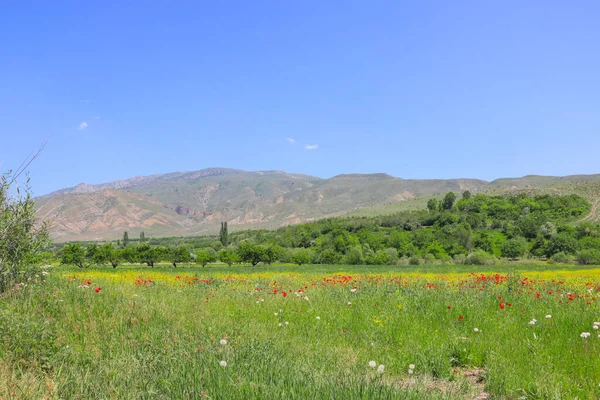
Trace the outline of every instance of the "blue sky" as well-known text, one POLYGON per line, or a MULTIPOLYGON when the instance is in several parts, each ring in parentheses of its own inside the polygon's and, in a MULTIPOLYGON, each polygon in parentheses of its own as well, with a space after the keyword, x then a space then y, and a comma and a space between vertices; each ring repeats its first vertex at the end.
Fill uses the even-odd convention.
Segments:
POLYGON ((46 137, 50 139, 40 158, 30 168, 35 195, 84 182, 99 183, 138 175, 194 170, 216 166, 255 170, 281 170, 327 177, 342 173, 384 172, 404 178, 445 178, 472 177, 484 179, 531 174, 559 175, 600 172, 600 50, 599 1, 539 1, 363 1, 117 2, 98 1, 31 2, 19 0, 0 4, 0 170, 17 167, 46 137))

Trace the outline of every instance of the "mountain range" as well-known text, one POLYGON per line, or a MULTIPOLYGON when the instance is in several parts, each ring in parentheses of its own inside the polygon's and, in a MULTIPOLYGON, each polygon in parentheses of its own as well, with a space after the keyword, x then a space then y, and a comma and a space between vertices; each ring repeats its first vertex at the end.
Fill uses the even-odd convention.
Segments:
POLYGON ((229 230, 271 228, 348 214, 355 214, 367 211, 372 214, 394 212, 412 207, 423 208, 427 198, 451 191, 494 192, 518 191, 564 193, 578 193, 588 198, 594 205, 590 218, 595 219, 600 189, 600 175, 575 175, 563 177, 537 176, 533 175, 520 178, 503 178, 489 182, 477 179, 403 179, 384 174, 344 174, 327 179, 278 171, 246 171, 224 168, 210 168, 197 171, 133 177, 129 179, 94 185, 82 183, 74 187, 59 190, 35 199, 38 218, 50 222, 51 237, 57 241, 114 239, 121 237, 125 230, 134 236, 143 230, 147 236, 181 236, 218 233, 221 221, 228 221, 229 230))

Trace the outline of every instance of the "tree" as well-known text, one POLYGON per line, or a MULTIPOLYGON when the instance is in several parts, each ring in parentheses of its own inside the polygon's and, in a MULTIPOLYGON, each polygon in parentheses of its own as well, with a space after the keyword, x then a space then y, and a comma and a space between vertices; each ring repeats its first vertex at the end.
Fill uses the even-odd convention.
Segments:
POLYGON ((299 266, 309 263, 311 258, 311 250, 309 249, 299 248, 294 250, 291 257, 291 261, 299 266))
POLYGON ((153 265, 159 261, 160 254, 160 250, 156 247, 152 247, 147 244, 143 244, 139 246, 138 245, 137 249, 137 258, 139 262, 144 263, 151 267, 155 267, 153 265))
POLYGON ((74 243, 75 244, 70 244, 64 247, 62 251, 61 264, 66 264, 75 265, 82 269, 87 266, 86 259, 86 251, 82 248, 80 244, 74 243))
POLYGON ((97 257, 98 247, 95 243, 91 243, 93 244, 90 244, 86 247, 85 256, 89 263, 97 263, 97 257))
POLYGON ((442 209, 447 210, 451 210, 454 205, 456 199, 456 195, 452 192, 448 192, 444 197, 442 201, 442 209))
POLYGON ((218 255, 221 262, 225 263, 229 266, 240 261, 240 259, 236 252, 233 251, 229 249, 223 249, 219 251, 218 255))
POLYGON ((578 249, 578 244, 575 238, 569 235, 561 233, 554 236, 548 240, 545 251, 545 255, 549 258, 556 254, 560 252, 564 252, 566 254, 575 254, 578 249))
POLYGON ((176 268, 178 263, 185 263, 191 261, 191 256, 189 251, 186 247, 182 246, 178 246, 169 250, 169 258, 174 267, 176 268))
POLYGON ((123 235, 123 241, 122 243, 124 248, 128 246, 129 242, 129 236, 127 231, 125 231, 123 235))
POLYGON ((141 231, 140 234, 140 243, 144 243, 146 240, 144 231, 141 231))
POLYGON ((111 243, 107 243, 99 248, 96 253, 95 262, 99 264, 103 264, 107 262, 114 268, 115 268, 120 264, 121 260, 121 252, 114 248, 114 247, 111 243))
POLYGON ((221 222, 221 227, 219 237, 220 235, 220 241, 223 247, 229 246, 228 245, 228 233, 227 222, 221 222))
POLYGON ((466 200, 470 199, 472 197, 471 192, 467 190, 462 193, 462 198, 466 200))
POLYGON ((216 261, 216 255, 215 257, 214 249, 210 248, 204 248, 206 249, 201 249, 196 255, 196 262, 201 264, 204 267, 209 263, 216 261), (213 251, 208 251, 211 250, 213 251))
POLYGON ((438 200, 434 199, 436 198, 432 198, 428 200, 427 205, 429 212, 431 212, 439 210, 439 205, 438 200))
POLYGON ((237 250, 238 256, 240 257, 241 261, 250 263, 253 266, 255 266, 259 263, 264 260, 265 256, 264 252, 264 248, 257 245, 250 244, 246 242, 242 242, 237 250))
POLYGON ((515 260, 523 256, 527 250, 528 244, 527 240, 522 237, 518 237, 511 239, 507 240, 502 244, 501 249, 501 256, 507 258, 511 260, 515 260))

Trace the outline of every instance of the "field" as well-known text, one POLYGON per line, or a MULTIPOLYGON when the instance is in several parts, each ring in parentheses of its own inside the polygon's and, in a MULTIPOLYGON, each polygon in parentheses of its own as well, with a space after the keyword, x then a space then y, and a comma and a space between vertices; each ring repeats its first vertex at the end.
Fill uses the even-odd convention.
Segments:
POLYGON ((85 270, 63 267, 49 268, 35 280, 2 296, 0 310, 0 398, 63 399, 253 399, 433 399, 437 398, 468 399, 600 399, 600 337, 599 322, 600 268, 535 266, 514 267, 343 267, 208 267, 104 268, 85 270))

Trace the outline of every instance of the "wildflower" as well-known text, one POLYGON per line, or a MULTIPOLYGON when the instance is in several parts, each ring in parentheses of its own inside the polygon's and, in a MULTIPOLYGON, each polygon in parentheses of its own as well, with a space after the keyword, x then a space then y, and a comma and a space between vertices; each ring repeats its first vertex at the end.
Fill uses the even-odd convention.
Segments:
POLYGON ((407 373, 412 375, 414 371, 412 370, 414 369, 410 369, 407 371, 409 372, 407 373))
POLYGON ((278 313, 276 312, 275 311, 274 316, 278 316, 278 313))
POLYGON ((464 318, 465 317, 461 315, 458 317, 458 321, 462 321, 464 318))
POLYGON ((316 316, 316 319, 319 320, 322 318, 320 316, 316 316))
POLYGON ((304 296, 304 300, 309 301, 309 298, 306 296, 304 296))
POLYGON ((283 324, 282 323, 278 323, 278 325, 280 328, 283 324))
POLYGON ((409 369, 414 370, 415 369, 415 365, 414 364, 410 364, 409 367, 409 369))
POLYGON ((46 271, 42 271, 41 274, 44 276, 46 276, 50 273, 46 271))
POLYGON ((101 291, 101 287, 97 287, 95 290, 96 293, 99 293, 101 291))
POLYGON ((355 287, 350 290, 353 294, 354 293, 357 291, 357 288, 355 287))
POLYGON ((596 325, 593 325, 593 329, 597 329, 596 330, 600 328, 600 326, 596 325))
POLYGON ((480 332, 478 328, 474 328, 474 332, 478 333, 479 332, 480 332))
POLYGON ((219 343, 222 345, 227 345, 227 343, 228 343, 226 339, 221 339, 219 343))
POLYGON ((384 372, 384 368, 386 367, 382 364, 383 365, 379 365, 377 371, 379 374, 383 374, 384 372))
POLYGON ((588 332, 582 332, 580 335, 580 337, 584 338, 588 338, 591 334, 588 332))
POLYGON ((546 319, 550 319, 553 317, 549 314, 545 316, 546 319))
POLYGON ((282 295, 284 298, 287 296, 287 292, 285 291, 284 292, 283 290, 282 295))
POLYGON ((505 304, 501 302, 500 304, 499 302, 499 305, 500 309, 504 309, 505 308, 505 304))
POLYGON ((353 304, 350 302, 348 302, 347 305, 350 306, 353 304))
POLYGON ((368 367, 375 368, 377 364, 376 362, 372 360, 373 361, 369 361, 368 365, 370 366, 368 367))
POLYGON ((447 307, 447 309, 451 309, 452 308, 449 304, 447 307))
POLYGON ((223 360, 224 361, 220 361, 219 364, 221 367, 227 367, 227 362, 223 360))
POLYGON ((289 323, 288 321, 285 321, 285 324, 286 326, 290 324, 289 323))
POLYGON ((531 326, 536 325, 534 324, 538 321, 536 319, 532 319, 529 323, 529 325, 533 325, 531 326))

